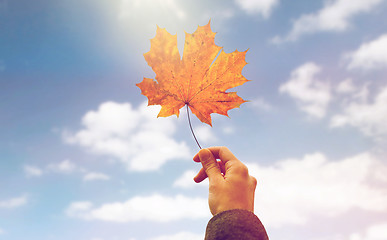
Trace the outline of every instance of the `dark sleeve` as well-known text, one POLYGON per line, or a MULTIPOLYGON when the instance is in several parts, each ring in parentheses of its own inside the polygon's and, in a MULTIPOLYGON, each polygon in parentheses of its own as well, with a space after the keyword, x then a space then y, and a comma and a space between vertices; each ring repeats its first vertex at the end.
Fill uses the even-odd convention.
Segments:
POLYGON ((249 211, 245 210, 237 209, 232 210, 224 211, 214 216, 208 223, 206 231, 205 240, 233 240, 237 239, 244 240, 269 240, 265 229, 261 222, 255 214, 249 211))

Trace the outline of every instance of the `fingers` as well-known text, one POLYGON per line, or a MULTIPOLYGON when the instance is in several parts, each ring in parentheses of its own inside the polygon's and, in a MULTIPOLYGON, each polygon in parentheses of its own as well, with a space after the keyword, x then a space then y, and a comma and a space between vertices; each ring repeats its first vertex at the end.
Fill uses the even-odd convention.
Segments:
MULTIPOLYGON (((199 160, 202 164, 204 171, 209 178, 210 182, 217 179, 222 178, 221 170, 214 156, 209 149, 203 149, 199 151, 198 156, 199 160)), ((204 177, 202 173, 198 179, 199 180, 204 177)))
MULTIPOLYGON (((204 169, 205 168, 201 168, 197 174, 194 178, 194 180, 196 183, 200 183, 201 182, 207 178, 207 175, 204 169)), ((223 176, 225 173, 225 169, 224 165, 221 161, 217 161, 218 164, 222 174, 223 176)))
MULTIPOLYGON (((226 147, 211 147, 206 149, 212 153, 212 154, 215 159, 220 159, 220 160, 222 164, 220 164, 221 168, 221 172, 224 173, 225 177, 230 174, 236 174, 247 175, 248 173, 247 167, 233 155, 233 153, 226 147)), ((196 162, 200 162, 200 158, 199 153, 194 156, 194 161, 196 162)))
MULTIPOLYGON (((221 147, 217 146, 219 147, 212 147, 206 148, 211 151, 211 152, 215 158, 215 159, 219 159, 225 164, 230 161, 235 161, 240 162, 233 154, 228 148, 223 146, 221 147)), ((199 153, 195 155, 193 159, 196 162, 200 162, 199 155, 199 153)))
POLYGON ((200 183, 201 182, 207 178, 207 175, 204 169, 205 168, 201 168, 197 174, 194 178, 194 180, 196 183, 200 183))
POLYGON ((193 160, 196 162, 202 162, 203 167, 194 178, 195 183, 201 182, 209 176, 211 182, 211 177, 216 178, 223 177, 226 173, 237 172, 239 168, 243 170, 246 168, 243 163, 238 160, 227 147, 212 147, 200 150, 194 157, 193 160), (215 160, 220 158, 220 161, 215 160), (212 174, 212 176, 209 175, 212 174))
POLYGON ((223 163, 225 165, 227 165, 228 162, 240 162, 233 154, 228 148, 223 146, 224 147, 212 147, 208 148, 214 156, 216 159, 220 159, 223 163))
POLYGON ((235 157, 231 151, 226 147, 211 147, 209 148, 208 148, 214 156, 216 158, 220 159, 225 169, 224 171, 225 175, 237 173, 238 174, 243 173, 241 174, 245 174, 247 173, 247 169, 245 165, 235 157))

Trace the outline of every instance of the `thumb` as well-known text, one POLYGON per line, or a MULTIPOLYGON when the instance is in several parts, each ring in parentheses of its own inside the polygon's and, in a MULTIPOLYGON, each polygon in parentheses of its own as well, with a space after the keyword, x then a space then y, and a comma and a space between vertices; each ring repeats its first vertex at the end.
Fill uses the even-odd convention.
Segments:
POLYGON ((205 171, 210 181, 210 182, 214 179, 216 179, 222 177, 221 171, 219 167, 219 165, 210 150, 206 149, 201 149, 198 154, 200 161, 202 164, 203 168, 205 171))

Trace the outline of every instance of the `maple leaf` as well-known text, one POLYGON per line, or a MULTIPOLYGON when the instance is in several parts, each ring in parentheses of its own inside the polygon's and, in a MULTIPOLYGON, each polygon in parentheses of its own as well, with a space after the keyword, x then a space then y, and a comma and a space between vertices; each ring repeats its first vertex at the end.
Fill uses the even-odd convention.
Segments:
POLYGON ((155 80, 145 77, 141 83, 135 84, 142 90, 142 94, 148 97, 148 105, 161 105, 161 109, 157 117, 167 117, 174 114, 178 116, 181 108, 187 105, 190 109, 199 119, 199 120, 212 126, 210 113, 216 113, 228 116, 228 110, 238 107, 245 101, 234 92, 225 92, 229 89, 243 84, 248 81, 241 73, 243 68, 246 64, 245 57, 247 50, 243 52, 235 51, 231 53, 225 53, 222 48, 216 45, 214 41, 216 33, 212 32, 210 26, 210 21, 207 25, 198 27, 196 31, 192 34, 185 33, 185 42, 182 60, 177 47, 177 35, 172 35, 164 29, 157 27, 156 35, 151 41, 151 47, 150 51, 144 54, 144 58, 156 74, 155 80))

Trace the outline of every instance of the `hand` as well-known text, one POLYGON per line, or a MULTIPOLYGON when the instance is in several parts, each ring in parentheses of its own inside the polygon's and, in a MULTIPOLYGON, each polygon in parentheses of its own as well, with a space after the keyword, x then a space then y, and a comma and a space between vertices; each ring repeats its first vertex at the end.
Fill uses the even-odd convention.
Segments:
POLYGON ((194 181, 198 183, 209 177, 209 205, 211 213, 215 215, 223 211, 234 209, 244 209, 253 212, 254 208, 254 196, 257 180, 253 177, 249 175, 247 167, 233 155, 229 149, 225 147, 210 147, 212 148, 202 149, 193 158, 195 162, 201 162, 203 167, 194 178, 194 181), (220 158, 220 161, 215 160, 220 158))

